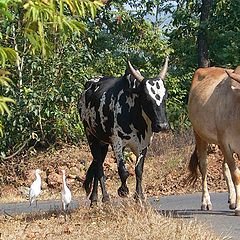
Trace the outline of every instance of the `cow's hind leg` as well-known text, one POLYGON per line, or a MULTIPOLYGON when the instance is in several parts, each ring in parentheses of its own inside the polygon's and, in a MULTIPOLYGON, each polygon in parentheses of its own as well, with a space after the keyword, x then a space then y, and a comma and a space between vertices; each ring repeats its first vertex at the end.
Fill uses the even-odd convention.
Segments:
POLYGON ((212 205, 208 189, 207 180, 207 149, 208 145, 207 142, 204 141, 198 137, 196 137, 197 145, 197 153, 199 161, 199 167, 202 177, 202 199, 201 210, 212 210, 212 205))
POLYGON ((110 201, 109 195, 106 189, 105 182, 105 178, 104 174, 103 163, 107 154, 108 149, 108 145, 102 145, 101 148, 101 162, 99 161, 98 169, 98 173, 97 173, 99 181, 100 181, 100 184, 102 192, 102 202, 106 202, 110 201))
MULTIPOLYGON (((108 148, 108 144, 103 144, 97 139, 92 135, 90 134, 91 135, 87 135, 89 144, 93 158, 93 160, 88 170, 87 174, 87 176, 91 169, 92 174, 94 179, 93 188, 90 197, 91 202, 91 206, 96 204, 97 203, 98 195, 98 181, 100 181, 101 189, 102 189, 103 199, 104 202, 109 201, 109 196, 106 190, 105 183, 103 167, 103 163, 107 153, 108 148)), ((88 190, 89 189, 85 187, 85 189, 87 189, 88 190)))
POLYGON ((87 171, 86 175, 85 180, 83 183, 83 186, 86 192, 87 197, 91 192, 92 188, 92 183, 94 178, 96 166, 96 161, 93 160, 87 171))
POLYGON ((145 200, 142 188, 142 178, 144 162, 147 151, 147 148, 145 148, 138 157, 137 160, 135 169, 136 179, 136 192, 134 198, 137 200, 145 200))
POLYGON ((191 174, 192 179, 194 182, 197 178, 197 167, 198 165, 202 176, 202 197, 201 210, 212 210, 212 204, 211 202, 207 184, 207 149, 208 143, 203 140, 195 133, 196 146, 191 158, 189 165, 189 167, 191 174))

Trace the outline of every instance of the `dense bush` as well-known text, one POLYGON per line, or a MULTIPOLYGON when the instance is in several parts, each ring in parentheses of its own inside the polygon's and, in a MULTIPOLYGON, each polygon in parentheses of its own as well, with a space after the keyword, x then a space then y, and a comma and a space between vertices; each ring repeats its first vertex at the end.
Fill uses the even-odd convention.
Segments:
MULTIPOLYGON (((11 116, 0 115, 0 122, 3 126, 4 134, 1 140, 0 152, 4 155, 8 155, 14 152, 22 146, 48 146, 52 144, 64 142, 77 143, 85 136, 77 111, 77 99, 83 88, 84 83, 89 79, 98 75, 110 75, 119 76, 124 73, 128 58, 139 69, 144 76, 151 77, 158 75, 166 55, 170 55, 170 64, 166 84, 169 96, 167 104, 168 118, 173 129, 178 130, 189 126, 186 106, 190 84, 193 73, 197 67, 197 50, 196 45, 198 28, 205 26, 199 26, 199 18, 201 1, 179 1, 175 3, 171 1, 111 1, 97 13, 98 8, 109 1, 92 1, 88 0, 74 1, 58 1, 28 1, 8 0, 0 3, 0 50, 8 48, 14 49, 18 56, 15 66, 0 55, 0 60, 11 73, 13 87, 0 87, 0 97, 5 96, 15 100, 16 104, 11 105, 11 116)), ((207 33, 211 63, 223 66, 236 66, 239 61, 239 34, 236 22, 239 5, 236 0, 230 1, 214 1, 207 33)))

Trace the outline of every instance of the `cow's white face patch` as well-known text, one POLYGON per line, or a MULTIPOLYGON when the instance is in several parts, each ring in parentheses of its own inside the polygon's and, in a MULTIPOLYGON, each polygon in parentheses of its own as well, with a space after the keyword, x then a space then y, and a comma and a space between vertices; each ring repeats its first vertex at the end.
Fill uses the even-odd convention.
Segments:
POLYGON ((150 84, 150 81, 148 81, 146 82, 146 86, 149 94, 155 101, 158 106, 162 103, 163 97, 164 97, 166 93, 166 89, 165 88, 162 80, 160 79, 161 80, 151 82, 150 84))

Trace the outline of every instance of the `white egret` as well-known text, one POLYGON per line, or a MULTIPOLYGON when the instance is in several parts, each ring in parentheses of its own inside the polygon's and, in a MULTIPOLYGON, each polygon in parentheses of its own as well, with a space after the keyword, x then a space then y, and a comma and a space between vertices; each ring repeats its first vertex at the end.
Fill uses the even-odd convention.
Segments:
POLYGON ((31 205, 34 201, 36 201, 36 207, 37 205, 37 199, 36 199, 41 192, 41 177, 40 175, 41 171, 40 169, 36 169, 35 172, 36 178, 34 182, 32 184, 29 191, 29 197, 30 207, 31 205))
POLYGON ((68 208, 70 203, 72 199, 72 195, 70 190, 67 185, 66 182, 65 170, 61 170, 62 172, 62 183, 63 185, 61 193, 62 204, 62 208, 65 213, 65 222, 66 220, 66 211, 68 211, 68 208))

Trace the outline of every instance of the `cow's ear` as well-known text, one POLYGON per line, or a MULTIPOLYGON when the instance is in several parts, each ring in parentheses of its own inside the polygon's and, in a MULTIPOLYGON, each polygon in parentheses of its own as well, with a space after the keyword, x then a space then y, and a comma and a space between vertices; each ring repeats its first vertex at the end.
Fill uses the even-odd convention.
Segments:
POLYGON ((232 83, 231 88, 234 94, 238 97, 240 97, 240 86, 236 86, 239 85, 238 82, 237 84, 233 84, 232 83))
POLYGON ((229 70, 225 70, 229 77, 236 81, 240 83, 240 74, 235 72, 236 71, 233 72, 229 70))
POLYGON ((231 84, 231 88, 235 95, 238 95, 236 96, 240 97, 240 74, 235 72, 237 72, 235 69, 234 73, 232 70, 225 70, 229 77, 233 80, 231 84))

